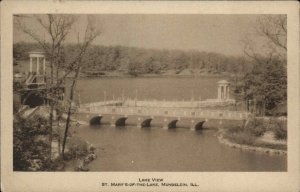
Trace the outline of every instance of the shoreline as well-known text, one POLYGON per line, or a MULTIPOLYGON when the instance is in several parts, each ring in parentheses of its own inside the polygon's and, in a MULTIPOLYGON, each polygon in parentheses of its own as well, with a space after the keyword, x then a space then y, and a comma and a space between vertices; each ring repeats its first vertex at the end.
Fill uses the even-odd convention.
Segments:
POLYGON ((85 74, 81 74, 80 79, 94 79, 113 78, 227 78, 233 75, 231 74, 208 74, 210 73, 202 74, 142 74, 134 75, 119 73, 115 73, 117 74, 110 74, 100 75, 90 76, 85 74))
POLYGON ((219 134, 217 137, 219 142, 222 144, 223 144, 232 148, 236 148, 238 149, 250 151, 263 153, 268 154, 283 155, 287 155, 287 151, 286 150, 274 149, 264 147, 260 147, 254 146, 246 145, 235 143, 225 138, 224 138, 222 134, 219 134))

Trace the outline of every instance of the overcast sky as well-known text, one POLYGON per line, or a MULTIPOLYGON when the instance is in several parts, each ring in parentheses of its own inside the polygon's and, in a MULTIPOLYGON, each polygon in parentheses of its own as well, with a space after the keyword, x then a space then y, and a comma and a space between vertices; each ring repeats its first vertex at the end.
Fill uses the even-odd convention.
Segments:
MULTIPOLYGON (((94 44, 103 45, 117 45, 148 48, 169 49, 195 50, 221 53, 227 55, 238 55, 243 54, 243 45, 241 41, 247 35, 256 38, 256 20, 259 15, 202 15, 198 14, 190 15, 127 15, 115 15, 107 14, 105 15, 95 15, 97 26, 101 28, 102 34, 95 40, 94 44)), ((28 36, 14 26, 14 42, 27 41, 32 41, 28 36)), ((28 19, 25 23, 42 36, 45 34, 33 20, 28 19)), ((78 30, 83 29, 86 22, 86 16, 80 16, 75 27, 78 30)), ((70 35, 68 42, 75 42, 74 35, 70 35)))

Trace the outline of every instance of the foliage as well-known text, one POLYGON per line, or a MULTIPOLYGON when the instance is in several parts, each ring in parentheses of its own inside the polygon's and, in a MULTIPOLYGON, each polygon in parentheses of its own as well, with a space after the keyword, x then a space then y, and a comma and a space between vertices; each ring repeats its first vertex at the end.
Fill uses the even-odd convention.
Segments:
POLYGON ((244 96, 246 100, 250 100, 255 101, 255 107, 260 110, 260 114, 264 114, 263 113, 271 115, 276 106, 283 102, 286 102, 287 98, 287 77, 285 63, 283 63, 278 59, 274 59, 271 61, 265 61, 264 65, 256 64, 251 72, 247 74, 244 78, 244 87, 243 87, 245 94, 244 96))
POLYGON ((13 166, 15 171, 42 171, 51 170, 53 166, 53 162, 50 160, 49 151, 50 146, 46 136, 50 129, 48 120, 42 117, 38 116, 34 116, 31 118, 25 118, 15 115, 13 125, 13 166))
MULTIPOLYGON (((87 51, 82 64, 82 72, 109 71, 122 71, 134 75, 151 73, 156 74, 161 73, 166 70, 174 70, 179 72, 185 69, 195 69, 209 73, 220 73, 224 72, 231 73, 243 73, 249 71, 252 65, 252 62, 242 57, 231 57, 216 53, 210 53, 195 51, 164 50, 155 50, 129 47, 115 46, 108 46, 92 45, 87 51)), ((14 57, 18 60, 27 60, 28 52, 35 48, 37 44, 36 44, 22 42, 14 44, 14 57)), ((76 54, 76 44, 67 44, 61 51, 65 58, 65 63, 69 63, 76 54)), ((60 66, 64 68, 68 66, 60 66)))
POLYGON ((244 131, 244 128, 241 126, 229 126, 225 128, 227 133, 231 133, 230 134, 242 132, 244 131))
POLYGON ((276 139, 280 139, 285 140, 287 139, 287 121, 283 119, 279 118, 273 118, 275 119, 271 119, 270 124, 272 125, 269 128, 269 130, 274 132, 275 136, 276 139))
POLYGON ((277 106, 287 101, 287 64, 286 53, 287 49, 286 45, 287 33, 287 19, 285 15, 264 15, 259 18, 257 22, 257 28, 258 34, 261 38, 261 46, 256 44, 248 38, 244 41, 245 45, 244 50, 245 54, 255 62, 253 69, 244 76, 243 83, 239 89, 240 89, 239 93, 247 103, 247 109, 261 115, 274 115, 273 113, 277 106), (251 105, 253 108, 249 109, 251 105))
POLYGON ((73 137, 69 138, 67 145, 68 148, 72 158, 79 158, 84 156, 87 155, 88 151, 88 146, 87 142, 84 141, 77 136, 71 136, 73 137))
POLYGON ((287 130, 282 128, 283 127, 277 126, 276 126, 274 130, 273 130, 275 134, 276 139, 280 139, 285 140, 287 139, 287 130))
POLYGON ((246 145, 252 145, 255 141, 256 138, 252 135, 246 132, 235 132, 237 133, 230 134, 226 134, 225 137, 236 143, 246 145))
POLYGON ((251 118, 248 123, 245 127, 244 130, 249 133, 256 137, 262 136, 265 133, 266 129, 266 125, 265 127, 263 119, 251 118))
MULTIPOLYGON (((19 15, 16 18, 16 25, 26 34, 30 36, 45 53, 48 59, 50 68, 50 75, 46 73, 46 93, 47 99, 50 98, 50 106, 49 125, 50 129, 49 136, 50 143, 52 143, 52 133, 54 110, 61 105, 60 101, 62 97, 61 87, 65 82, 68 76, 68 75, 75 74, 71 80, 70 95, 68 99, 69 103, 63 141, 62 153, 64 156, 64 153, 72 111, 72 105, 74 98, 75 86, 82 66, 82 62, 90 45, 100 34, 100 32, 95 25, 95 21, 92 16, 86 16, 86 26, 82 37, 80 39, 80 35, 78 31, 77 38, 78 42, 72 46, 67 47, 65 41, 72 30, 75 22, 77 21, 78 17, 66 14, 49 14, 45 15, 34 15, 26 17, 19 15), (33 30, 23 21, 28 19, 37 23, 42 27, 45 33, 43 38, 41 33, 33 30), (69 48, 69 52, 65 52, 67 48, 69 48), (48 40, 44 39, 47 34, 48 40)), ((18 50, 17 45, 14 51, 14 59, 22 57, 20 50, 24 51, 22 48, 18 50)), ((51 146, 49 152, 51 155, 51 146)))

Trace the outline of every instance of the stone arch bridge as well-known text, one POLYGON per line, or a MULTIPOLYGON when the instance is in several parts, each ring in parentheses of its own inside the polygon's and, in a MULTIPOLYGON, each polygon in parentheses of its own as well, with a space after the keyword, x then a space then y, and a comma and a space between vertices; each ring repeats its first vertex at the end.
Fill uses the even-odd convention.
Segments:
POLYGON ((202 129, 204 123, 209 120, 218 120, 220 124, 224 120, 246 120, 250 114, 248 112, 240 111, 218 110, 212 110, 200 108, 181 108, 175 107, 171 108, 167 107, 136 107, 114 106, 98 106, 90 104, 89 105, 85 105, 79 108, 75 119, 89 121, 90 125, 109 124, 113 127, 118 126, 123 126, 128 125, 140 127, 148 127, 155 126, 162 127, 166 129, 170 129, 178 127, 188 127, 192 130, 202 129))

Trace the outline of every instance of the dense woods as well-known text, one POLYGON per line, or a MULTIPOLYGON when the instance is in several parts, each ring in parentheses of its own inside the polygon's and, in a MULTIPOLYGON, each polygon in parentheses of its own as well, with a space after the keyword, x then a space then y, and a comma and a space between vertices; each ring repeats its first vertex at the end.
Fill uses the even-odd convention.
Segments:
MULTIPOLYGON (((131 74, 131 75, 148 74, 157 74, 162 73, 168 70, 174 70, 174 73, 179 73, 184 70, 187 69, 195 70, 201 73, 217 74, 224 73, 244 73, 250 70, 253 62, 242 57, 227 56, 217 53, 213 53, 194 51, 166 50, 156 50, 139 48, 116 46, 106 46, 94 45, 89 48, 83 61, 82 72, 113 71, 119 71, 131 74)), ((15 60, 28 60, 28 52, 39 47, 37 44, 21 42, 14 45, 14 56, 15 60)), ((66 45, 62 53, 65 59, 67 60, 72 57, 74 45, 66 45)))

